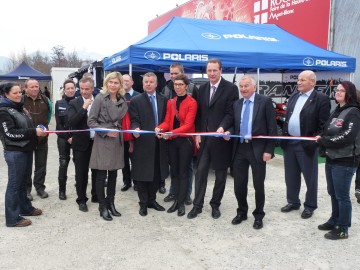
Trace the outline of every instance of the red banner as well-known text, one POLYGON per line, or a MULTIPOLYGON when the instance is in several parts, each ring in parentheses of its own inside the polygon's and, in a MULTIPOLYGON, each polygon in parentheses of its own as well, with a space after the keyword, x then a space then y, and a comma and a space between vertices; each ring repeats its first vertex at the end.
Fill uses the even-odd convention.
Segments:
POLYGON ((293 34, 309 42, 327 50, 328 43, 330 12, 330 0, 208 0, 204 1, 200 0, 192 0, 164 14, 149 22, 148 32, 150 33, 167 22, 174 16, 182 17, 217 20, 226 20, 255 23, 266 23, 275 24, 293 34))

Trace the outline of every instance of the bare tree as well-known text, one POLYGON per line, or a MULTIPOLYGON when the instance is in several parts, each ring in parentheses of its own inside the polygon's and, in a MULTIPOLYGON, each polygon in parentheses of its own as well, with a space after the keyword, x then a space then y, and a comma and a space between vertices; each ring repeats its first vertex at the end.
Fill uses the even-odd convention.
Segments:
POLYGON ((86 64, 94 62, 94 60, 88 59, 81 59, 76 51, 69 53, 65 53, 65 47, 60 45, 52 47, 52 52, 50 56, 44 52, 38 51, 32 54, 28 54, 25 49, 21 52, 17 54, 12 54, 8 57, 9 59, 8 63, 5 67, 5 72, 9 72, 16 68, 23 60, 32 67, 37 70, 45 74, 50 74, 52 67, 72 67, 79 68, 86 64))
POLYGON ((66 58, 68 62, 67 68, 68 67, 81 67, 82 65, 83 60, 79 58, 79 57, 76 51, 71 52, 73 53, 68 53, 66 57, 66 58))
POLYGON ((38 51, 30 58, 32 58, 30 63, 32 67, 41 72, 46 74, 50 74, 51 68, 52 67, 51 62, 48 56, 45 55, 39 51, 38 51))
POLYGON ((18 63, 18 61, 17 56, 13 53, 12 53, 9 58, 9 60, 6 67, 6 71, 9 72, 17 67, 18 63))
POLYGON ((31 59, 29 55, 27 53, 25 49, 23 49, 23 51, 17 54, 13 54, 10 56, 10 60, 7 67, 8 69, 8 71, 10 71, 16 68, 20 63, 24 61, 28 63, 30 63, 31 59))
POLYGON ((64 48, 65 50, 64 46, 58 45, 56 47, 55 45, 52 49, 51 59, 53 63, 53 66, 58 67, 65 67, 67 62, 65 57, 64 48))

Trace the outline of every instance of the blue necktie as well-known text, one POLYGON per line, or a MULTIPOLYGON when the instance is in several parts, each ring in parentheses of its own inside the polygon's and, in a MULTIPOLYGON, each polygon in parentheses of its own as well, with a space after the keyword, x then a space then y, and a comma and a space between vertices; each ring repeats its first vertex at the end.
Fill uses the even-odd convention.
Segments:
POLYGON ((155 126, 159 125, 158 124, 158 119, 156 107, 155 102, 155 96, 153 95, 150 96, 150 100, 152 107, 153 111, 155 120, 155 126))
POLYGON ((245 106, 242 119, 241 118, 240 130, 240 134, 242 137, 240 138, 240 142, 243 143, 244 141, 244 136, 248 134, 248 127, 250 112, 250 100, 245 100, 245 106))

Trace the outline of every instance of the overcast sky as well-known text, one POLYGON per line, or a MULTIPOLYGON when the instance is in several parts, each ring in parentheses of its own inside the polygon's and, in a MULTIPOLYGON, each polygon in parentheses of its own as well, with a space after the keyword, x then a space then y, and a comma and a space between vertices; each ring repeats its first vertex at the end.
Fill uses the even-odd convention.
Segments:
POLYGON ((0 31, 0 56, 8 57, 12 55, 17 55, 25 49, 28 54, 36 51, 51 52, 51 48, 58 45, 64 46, 66 52, 76 51, 82 55, 94 59, 101 60, 104 56, 109 56, 144 38, 148 32, 148 22, 158 15, 163 14, 179 5, 188 2, 188 0, 104 0, 100 1, 70 0, 55 1, 49 0, 7 0, 0 3, 1 16, 0 31))

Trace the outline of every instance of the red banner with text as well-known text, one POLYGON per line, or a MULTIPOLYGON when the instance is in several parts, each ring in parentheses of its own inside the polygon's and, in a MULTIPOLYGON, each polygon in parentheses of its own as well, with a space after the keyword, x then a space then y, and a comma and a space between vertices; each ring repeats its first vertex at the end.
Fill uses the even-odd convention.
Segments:
POLYGON ((148 33, 150 33, 164 24, 174 16, 203 19, 220 20, 228 20, 242 22, 275 24, 289 32, 309 42, 327 50, 328 42, 330 15, 330 0, 204 0, 192 0, 156 18, 149 22, 148 33))

